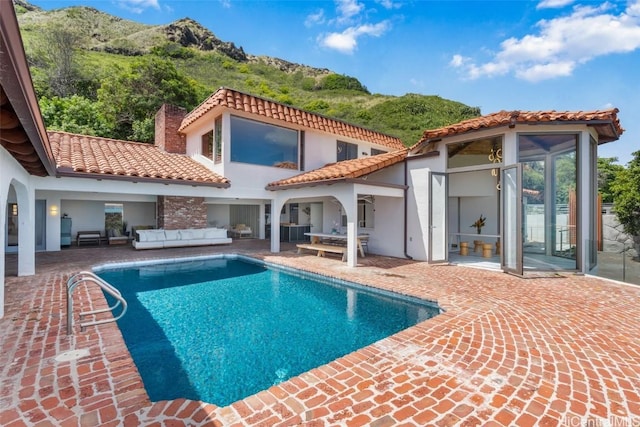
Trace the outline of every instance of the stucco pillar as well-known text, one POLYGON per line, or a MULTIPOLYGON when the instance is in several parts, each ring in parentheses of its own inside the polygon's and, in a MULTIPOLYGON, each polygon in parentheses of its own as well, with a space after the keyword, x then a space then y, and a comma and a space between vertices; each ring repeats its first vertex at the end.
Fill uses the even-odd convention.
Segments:
POLYGON ((277 198, 271 200, 271 242, 270 244, 272 253, 280 253, 280 212, 284 203, 277 198))
POLYGON ((23 185, 14 185, 16 193, 18 204, 18 276, 26 276, 35 274, 35 192, 23 185))
POLYGON ((345 213, 347 217, 347 265, 350 267, 357 267, 357 262, 358 251, 357 244, 357 221, 358 217, 357 212, 357 195, 352 193, 350 199, 341 201, 345 210, 345 213))
POLYGON ((2 174, 2 171, 0 169, 0 248, 2 248, 2 255, 0 258, 0 318, 4 317, 4 304, 5 262, 6 240, 5 242, 7 207, 8 185, 2 174))

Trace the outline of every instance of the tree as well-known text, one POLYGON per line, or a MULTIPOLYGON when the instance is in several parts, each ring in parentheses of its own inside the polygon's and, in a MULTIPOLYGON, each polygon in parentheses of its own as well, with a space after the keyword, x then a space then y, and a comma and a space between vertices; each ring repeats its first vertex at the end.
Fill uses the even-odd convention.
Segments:
POLYGON ((633 236, 640 236, 640 150, 632 153, 634 157, 628 164, 626 168, 619 171, 615 179, 611 184, 610 187, 613 194, 614 210, 618 218, 626 233, 633 236))
POLYGON ((166 103, 182 107, 189 111, 198 104, 198 95, 201 90, 197 82, 189 78, 176 69, 172 62, 156 57, 143 57, 133 62, 129 68, 115 70, 111 77, 104 80, 98 91, 98 99, 104 107, 105 115, 113 124, 114 132, 113 137, 121 139, 133 139, 145 137, 141 142, 151 142, 153 135, 153 117, 162 104, 166 103))
POLYGON ((76 93, 76 85, 79 78, 78 64, 76 58, 76 49, 82 37, 79 33, 70 28, 54 25, 44 28, 42 36, 35 45, 33 51, 32 60, 36 65, 42 69, 42 76, 46 82, 53 96, 63 97, 67 97, 76 93))
POLYGON ((40 97, 39 104, 46 127, 51 130, 59 130, 67 132, 106 137, 111 136, 113 130, 111 124, 105 117, 103 113, 103 106, 99 103, 77 95, 66 98, 54 97, 40 97))
POLYGON ((624 166, 617 164, 618 158, 614 157, 609 158, 598 158, 597 162, 598 172, 598 186, 599 192, 602 196, 603 203, 613 203, 613 193, 611 189, 611 185, 617 178, 620 171, 624 170, 624 166))

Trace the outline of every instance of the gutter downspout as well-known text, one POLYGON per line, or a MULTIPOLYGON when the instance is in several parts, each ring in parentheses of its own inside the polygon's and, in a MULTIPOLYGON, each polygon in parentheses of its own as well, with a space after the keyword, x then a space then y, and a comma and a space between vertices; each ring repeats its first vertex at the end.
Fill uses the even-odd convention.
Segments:
POLYGON ((404 225, 403 223, 404 231, 404 256, 408 259, 413 260, 413 257, 410 256, 407 251, 408 249, 408 241, 407 243, 408 235, 407 237, 408 231, 408 192, 409 188, 408 183, 408 163, 406 157, 404 160, 404 183, 405 187, 404 192, 404 214, 403 212, 404 220, 404 225))

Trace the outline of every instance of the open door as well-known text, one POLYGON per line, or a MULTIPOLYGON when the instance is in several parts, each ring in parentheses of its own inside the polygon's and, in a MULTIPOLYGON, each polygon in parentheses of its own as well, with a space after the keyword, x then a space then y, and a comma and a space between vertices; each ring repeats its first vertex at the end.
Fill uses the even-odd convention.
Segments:
POLYGON ((429 172, 429 204, 430 208, 429 233, 429 251, 428 262, 433 263, 448 262, 447 223, 448 192, 447 185, 447 175, 442 173, 429 172))
POLYGON ((502 247, 502 258, 501 262, 503 271, 514 274, 523 275, 522 226, 522 166, 519 164, 507 167, 501 169, 501 201, 502 247))

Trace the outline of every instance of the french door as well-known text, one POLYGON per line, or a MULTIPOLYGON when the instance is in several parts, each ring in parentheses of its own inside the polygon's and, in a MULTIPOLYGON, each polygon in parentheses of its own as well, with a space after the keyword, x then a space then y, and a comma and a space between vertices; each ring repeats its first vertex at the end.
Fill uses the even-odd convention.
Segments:
POLYGON ((519 164, 507 167, 501 169, 501 201, 502 247, 502 256, 501 263, 503 271, 514 274, 523 275, 522 226, 522 166, 519 164))
POLYGON ((428 262, 432 263, 447 262, 448 258, 447 229, 447 216, 448 198, 447 175, 443 173, 429 172, 429 204, 430 208, 429 225, 429 251, 428 262))

